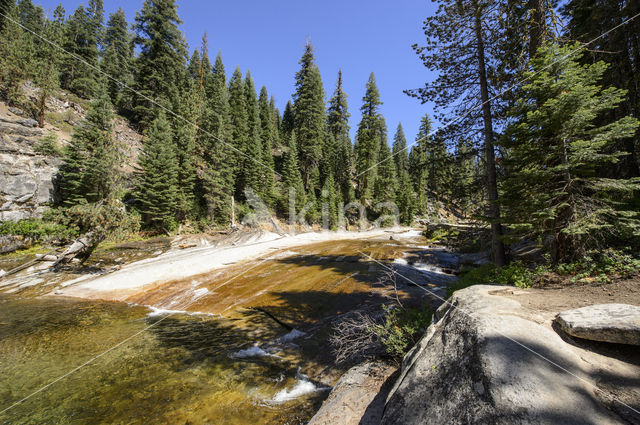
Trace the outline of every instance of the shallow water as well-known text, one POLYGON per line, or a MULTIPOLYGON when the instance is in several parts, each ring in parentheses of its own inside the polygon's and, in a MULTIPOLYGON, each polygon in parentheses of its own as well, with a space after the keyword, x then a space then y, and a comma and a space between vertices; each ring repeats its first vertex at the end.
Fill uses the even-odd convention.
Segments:
MULTIPOLYGON (((244 262, 208 274, 162 284, 130 297, 124 302, 85 301, 50 297, 34 298, 50 290, 50 281, 23 289, 11 295, 0 295, 0 411, 84 363, 91 362, 74 373, 0 415, 0 424, 156 424, 302 424, 308 421, 327 395, 330 388, 342 371, 333 365, 327 339, 332 319, 359 307, 387 302, 393 291, 376 284, 381 269, 358 253, 362 251, 375 258, 391 262, 415 250, 415 244, 379 238, 375 240, 325 242, 273 253, 266 260, 244 262), (113 346, 117 348, 92 361, 96 356, 113 346), (182 310, 189 313, 170 313, 182 310)), ((422 299, 424 291, 409 287, 399 293, 401 297, 422 299)))
POLYGON ((112 423, 133 424, 166 423, 291 424, 306 423, 326 394, 322 391, 312 391, 316 388, 312 382, 305 383, 307 391, 290 400, 277 395, 294 389, 304 381, 295 367, 274 357, 251 357, 237 358, 231 355, 246 346, 246 334, 227 321, 218 318, 177 315, 166 318, 148 316, 148 309, 120 303, 87 302, 65 299, 21 299, 2 297, 0 303, 0 408, 3 409, 125 339, 140 332, 136 337, 0 416, 1 424, 33 424, 37 423, 82 424, 112 423))

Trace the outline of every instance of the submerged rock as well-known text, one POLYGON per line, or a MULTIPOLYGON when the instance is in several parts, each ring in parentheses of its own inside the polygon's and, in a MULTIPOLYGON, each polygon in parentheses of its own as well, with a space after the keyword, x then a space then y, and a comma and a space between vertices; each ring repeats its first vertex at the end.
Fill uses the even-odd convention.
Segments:
POLYGON ((558 314, 555 321, 562 330, 571 336, 596 341, 612 343, 640 345, 640 307, 626 304, 601 304, 565 311, 558 314))

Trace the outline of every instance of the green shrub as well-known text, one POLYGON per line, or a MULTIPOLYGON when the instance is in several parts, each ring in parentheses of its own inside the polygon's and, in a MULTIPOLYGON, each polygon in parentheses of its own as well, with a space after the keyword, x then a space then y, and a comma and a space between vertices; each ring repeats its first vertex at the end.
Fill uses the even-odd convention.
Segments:
POLYGON ((62 156, 62 149, 59 147, 57 137, 54 133, 49 133, 48 135, 42 138, 38 144, 34 147, 34 151, 42 155, 59 157, 62 156))
POLYGON ((394 359, 400 360, 421 337, 431 323, 432 317, 432 311, 428 308, 420 309, 404 308, 395 308, 384 306, 385 314, 384 323, 374 326, 373 331, 384 345, 387 354, 394 359))
POLYGON ((611 277, 627 277, 640 272, 640 259, 635 258, 628 254, 612 249, 608 249, 603 251, 593 251, 589 253, 577 262, 563 264, 559 264, 556 268, 557 273, 564 276, 570 276, 570 282, 580 282, 593 281, 601 283, 607 283, 611 281, 611 277))
POLYGON ((66 240, 73 236, 73 231, 67 227, 61 224, 40 219, 28 219, 15 222, 7 221, 0 224, 0 234, 5 235, 10 235, 23 236, 31 239, 35 241, 42 241, 52 239, 59 239, 66 240))
POLYGON ((457 281, 447 287, 447 297, 449 297, 456 291, 473 285, 484 284, 512 285, 521 288, 526 288, 531 287, 536 277, 545 271, 547 267, 541 266, 532 270, 519 261, 515 261, 503 267, 498 267, 492 263, 488 263, 476 268, 464 272, 457 281))

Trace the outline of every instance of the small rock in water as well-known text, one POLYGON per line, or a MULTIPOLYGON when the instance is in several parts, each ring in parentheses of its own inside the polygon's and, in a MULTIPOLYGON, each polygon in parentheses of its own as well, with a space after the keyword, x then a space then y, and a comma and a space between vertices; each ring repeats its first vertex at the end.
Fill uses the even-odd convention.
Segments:
POLYGON ((564 332, 574 337, 603 342, 636 345, 640 345, 640 307, 626 304, 601 304, 565 311, 558 314, 555 321, 564 332))

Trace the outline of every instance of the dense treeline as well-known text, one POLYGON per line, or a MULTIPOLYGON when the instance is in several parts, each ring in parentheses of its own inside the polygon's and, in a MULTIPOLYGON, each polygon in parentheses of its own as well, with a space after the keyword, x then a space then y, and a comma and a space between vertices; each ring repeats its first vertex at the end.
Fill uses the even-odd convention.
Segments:
POLYGON ((220 53, 211 61, 206 34, 192 54, 179 28, 176 0, 146 0, 130 26, 122 9, 105 19, 102 0, 90 0, 68 16, 60 5, 48 16, 29 0, 0 2, 4 18, 0 20, 0 64, 3 94, 9 103, 28 108, 43 126, 47 98, 61 88, 93 102, 84 123, 76 127, 60 170, 60 202, 63 208, 122 199, 150 227, 170 229, 183 222, 202 228, 214 224, 225 226, 248 212, 257 195, 266 208, 284 218, 334 227, 359 220, 363 210, 369 219, 388 224, 395 212, 403 224, 445 209, 458 216, 482 218, 491 224, 494 261, 501 266, 509 257, 504 243, 527 237, 548 245, 556 261, 573 260, 596 246, 634 243, 638 228, 640 177, 640 138, 636 118, 640 112, 640 18, 606 32, 639 13, 636 3, 616 0, 566 2, 560 10, 554 0, 436 0, 438 12, 424 21, 425 44, 413 46, 423 64, 439 76, 433 82, 407 93, 425 102, 435 102, 440 129, 434 132, 432 117, 424 116, 414 142, 409 144, 400 124, 391 135, 380 109, 383 104, 373 72, 365 84, 355 140, 350 139, 350 113, 340 71, 330 93, 326 93, 310 42, 305 46, 295 77, 292 97, 281 114, 266 87, 256 88, 251 74, 237 68, 228 75, 220 53), (134 179, 128 182, 118 166, 121 161, 111 135, 113 112, 129 119, 145 136, 134 179), (31 79, 39 89, 37 102, 24 100, 22 84, 31 79), (66 53, 51 46, 49 42, 63 47, 66 53))
MULTIPOLYGON (((413 46, 426 67, 439 74, 435 81, 407 93, 425 102, 435 101, 439 120, 444 124, 430 142, 422 142, 429 159, 416 158, 425 174, 441 173, 435 180, 442 186, 431 187, 439 197, 449 197, 462 206, 475 203, 482 205, 485 218, 491 224, 494 261, 501 266, 507 261, 504 243, 528 237, 547 247, 555 262, 572 261, 583 257, 591 250, 611 246, 638 249, 640 174, 639 169, 638 94, 640 46, 638 3, 615 0, 589 1, 573 0, 565 3, 559 11, 555 0, 532 0, 524 3, 507 0, 436 0, 438 12, 424 21, 426 44, 413 46), (448 164, 453 164, 456 183, 446 185, 448 164), (467 158, 482 164, 480 169, 465 162, 467 158), (446 147, 437 144, 446 140, 446 147)), ((423 121, 424 135, 428 134, 428 121, 423 121)))
MULTIPOLYGON (((146 0, 130 26, 122 9, 105 18, 102 0, 91 0, 68 16, 60 5, 50 18, 29 0, 19 0, 15 6, 6 5, 2 34, 2 85, 7 102, 31 109, 44 126, 46 99, 61 88, 93 102, 84 122, 75 129, 60 171, 60 204, 65 207, 118 197, 138 212, 146 226, 171 229, 180 223, 230 225, 235 201, 239 218, 247 211, 247 193, 258 195, 267 208, 283 217, 334 227, 361 219, 359 205, 348 206, 356 200, 365 206, 369 221, 393 213, 392 203, 398 202, 401 221, 410 224, 416 211, 427 213, 427 189, 435 193, 435 184, 424 175, 412 177, 425 164, 411 163, 406 149, 400 148, 400 162, 392 161, 386 123, 380 112, 381 101, 373 72, 366 85, 355 144, 350 138, 349 109, 340 71, 331 94, 327 96, 310 42, 306 44, 295 75, 292 99, 281 114, 265 86, 257 90, 249 70, 244 73, 237 68, 228 76, 220 54, 211 62, 206 34, 192 54, 178 27, 181 23, 175 0, 146 0), (110 110, 130 120, 145 136, 135 178, 128 182, 118 170, 117 148, 110 136, 114 117, 110 110), (40 89, 40 101, 34 106, 24 98, 22 84, 31 79, 40 89), (45 39, 64 49, 55 49, 45 39)), ((407 144, 399 125, 396 142, 407 144)), ((421 161, 427 161, 426 151, 419 155, 421 161)))

